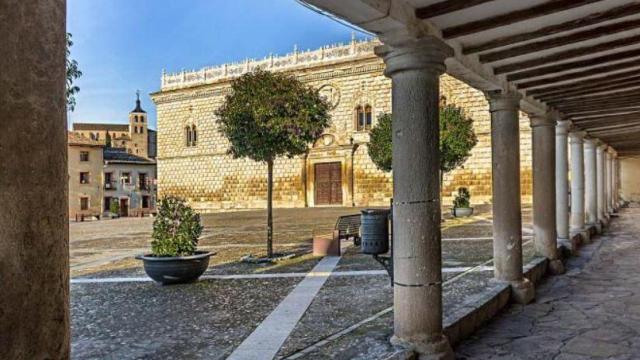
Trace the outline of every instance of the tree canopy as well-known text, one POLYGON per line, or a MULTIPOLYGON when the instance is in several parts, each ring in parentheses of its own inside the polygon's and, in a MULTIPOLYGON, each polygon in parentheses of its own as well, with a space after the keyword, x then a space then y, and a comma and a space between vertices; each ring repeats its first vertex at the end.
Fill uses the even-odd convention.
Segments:
POLYGON ((236 158, 247 157, 257 161, 271 161, 280 156, 292 157, 306 152, 309 144, 319 137, 329 124, 329 104, 319 96, 318 92, 290 75, 257 70, 240 77, 233 82, 231 94, 227 96, 225 102, 216 112, 220 131, 230 142, 229 153, 236 158))
POLYGON ((392 118, 390 113, 384 113, 378 119, 378 123, 370 132, 370 140, 368 148, 368 152, 370 157, 374 163, 380 170, 387 171, 391 171, 392 167, 392 118))
POLYGON ((67 106, 70 111, 74 111, 76 103, 75 95, 81 90, 77 85, 73 85, 75 80, 82 76, 82 73, 79 69, 78 64, 76 60, 71 59, 71 53, 70 49, 73 44, 72 37, 72 33, 67 33, 66 36, 67 45, 66 52, 66 90, 67 106))
POLYGON ((218 118, 219 131, 230 141, 229 153, 235 158, 247 157, 256 161, 267 163, 267 257, 273 257, 272 240, 273 233, 272 218, 273 161, 280 156, 292 157, 307 152, 309 144, 318 138, 329 125, 330 119, 328 102, 323 99, 317 91, 299 81, 295 77, 282 73, 272 73, 258 69, 258 70, 245 74, 234 80, 231 87, 231 94, 226 97, 224 104, 214 113, 218 118))
MULTIPOLYGON (((439 145, 440 153, 440 169, 442 173, 446 173, 462 165, 470 155, 470 151, 477 143, 477 138, 473 129, 473 120, 466 116, 463 109, 452 104, 448 104, 440 107, 439 123, 440 131, 440 141, 439 145)), ((370 134, 370 141, 368 150, 369 155, 376 166, 381 170, 386 171, 390 171, 392 167, 392 114, 383 114, 378 118, 378 123, 372 130, 370 134)))

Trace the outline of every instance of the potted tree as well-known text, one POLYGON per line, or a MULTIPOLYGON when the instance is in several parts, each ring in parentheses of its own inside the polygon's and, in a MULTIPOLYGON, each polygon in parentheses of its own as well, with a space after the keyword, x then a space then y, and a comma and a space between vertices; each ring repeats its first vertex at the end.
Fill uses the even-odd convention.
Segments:
POLYGON ((473 209, 470 205, 470 193, 466 187, 458 187, 458 193, 455 197, 453 202, 452 215, 455 217, 465 217, 469 216, 473 214, 473 209))
POLYGON ((180 198, 174 197, 166 197, 159 202, 158 215, 154 221, 153 228, 152 253, 136 257, 143 261, 145 272, 154 280, 163 284, 171 284, 192 282, 198 279, 208 267, 209 259, 213 254, 205 251, 197 251, 197 244, 203 228, 200 221, 200 216, 180 198))

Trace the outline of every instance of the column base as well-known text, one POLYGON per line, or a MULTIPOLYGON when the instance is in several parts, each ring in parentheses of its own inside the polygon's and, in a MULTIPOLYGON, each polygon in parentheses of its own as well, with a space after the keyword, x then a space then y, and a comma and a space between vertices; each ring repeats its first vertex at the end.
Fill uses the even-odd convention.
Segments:
POLYGON ((566 271, 564 264, 560 259, 556 259, 552 260, 549 260, 548 268, 548 272, 552 275, 561 275, 565 273, 566 271))
POLYGON ((535 299, 535 289, 534 284, 530 281, 525 278, 523 280, 515 282, 510 282, 511 287, 511 291, 512 301, 519 304, 527 304, 531 302, 535 299))
POLYGON ((395 335, 393 335, 390 340, 391 344, 398 347, 406 349, 405 355, 405 358, 412 358, 406 356, 412 353, 416 355, 414 358, 421 360, 455 360, 454 352, 447 338, 443 334, 440 338, 432 339, 418 339, 408 340, 400 338, 395 335))
POLYGON ((570 239, 566 238, 558 238, 557 241, 558 246, 559 246, 565 249, 565 255, 568 251, 569 254, 574 256, 577 255, 578 247, 578 246, 577 242, 573 239, 577 238, 573 235, 572 234, 570 239))
POLYGON ((603 225, 601 219, 594 224, 595 228, 596 234, 600 234, 602 233, 603 225))

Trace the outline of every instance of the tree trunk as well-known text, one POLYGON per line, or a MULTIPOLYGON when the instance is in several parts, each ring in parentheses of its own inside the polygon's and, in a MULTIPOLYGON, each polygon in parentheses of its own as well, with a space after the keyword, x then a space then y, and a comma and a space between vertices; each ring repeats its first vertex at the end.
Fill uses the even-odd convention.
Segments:
POLYGON ((267 160, 268 170, 268 175, 267 198, 267 255, 269 258, 273 257, 273 230, 272 207, 273 178, 273 160, 267 160))

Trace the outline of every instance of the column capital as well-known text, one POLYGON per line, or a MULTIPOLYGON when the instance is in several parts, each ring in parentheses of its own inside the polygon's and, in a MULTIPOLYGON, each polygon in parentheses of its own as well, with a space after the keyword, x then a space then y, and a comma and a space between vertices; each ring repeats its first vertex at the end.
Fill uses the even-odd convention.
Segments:
POLYGON ((572 123, 570 120, 558 120, 556 126, 556 135, 559 136, 567 136, 572 123))
POLYGON ((520 109, 520 100, 522 99, 522 95, 520 93, 513 91, 491 90, 484 93, 489 102, 490 108, 490 112, 505 110, 516 110, 516 111, 520 109))
POLYGON ((570 131, 569 134, 569 139, 571 143, 582 143, 584 139, 585 136, 587 135, 585 131, 581 131, 575 130, 577 131, 570 131))
POLYGON ((604 152, 606 152, 606 151, 608 147, 608 145, 601 140, 600 141, 600 142, 598 146, 598 149, 604 152))
POLYGON ((616 156, 617 154, 617 153, 613 147, 609 146, 608 147, 606 150, 610 155, 611 153, 611 156, 616 156))
POLYGON ((441 40, 432 36, 425 36, 425 37, 414 39, 408 37, 394 40, 386 44, 375 47, 374 53, 383 59, 386 65, 385 71, 385 75, 389 77, 398 72, 413 70, 425 70, 434 72, 439 75, 443 73, 446 69, 444 62, 446 58, 453 56, 454 52, 452 48, 441 40))
POLYGON ((596 149, 598 139, 588 136, 584 138, 584 143, 585 149, 594 150, 596 149))
POLYGON ((556 126, 558 122, 557 123, 556 118, 553 113, 549 113, 545 114, 530 114, 528 115, 530 120, 530 126, 533 128, 543 126, 556 126))

